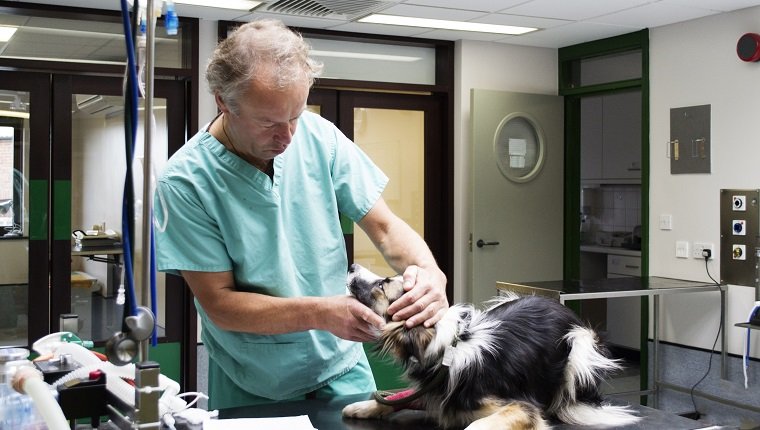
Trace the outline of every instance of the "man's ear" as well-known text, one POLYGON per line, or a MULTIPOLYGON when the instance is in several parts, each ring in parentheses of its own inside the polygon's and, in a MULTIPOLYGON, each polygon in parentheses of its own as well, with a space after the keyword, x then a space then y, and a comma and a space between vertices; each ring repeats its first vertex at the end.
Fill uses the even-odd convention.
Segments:
POLYGON ((228 106, 223 100, 219 94, 215 94, 214 97, 218 108, 222 113, 227 114, 231 111, 230 110, 228 106))

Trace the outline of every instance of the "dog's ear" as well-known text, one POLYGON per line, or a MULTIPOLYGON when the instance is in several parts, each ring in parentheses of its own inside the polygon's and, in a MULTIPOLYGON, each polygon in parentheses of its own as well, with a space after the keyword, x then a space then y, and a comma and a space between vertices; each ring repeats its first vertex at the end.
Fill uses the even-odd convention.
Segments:
POLYGON ((403 285, 403 277, 399 276, 383 279, 383 287, 384 293, 390 303, 392 303, 400 298, 405 292, 403 285))
POLYGON ((390 323, 386 325, 375 348, 383 355, 390 355, 406 367, 416 362, 422 362, 424 358, 424 353, 434 336, 434 329, 425 327, 421 325, 410 328, 405 327, 404 321, 390 323))

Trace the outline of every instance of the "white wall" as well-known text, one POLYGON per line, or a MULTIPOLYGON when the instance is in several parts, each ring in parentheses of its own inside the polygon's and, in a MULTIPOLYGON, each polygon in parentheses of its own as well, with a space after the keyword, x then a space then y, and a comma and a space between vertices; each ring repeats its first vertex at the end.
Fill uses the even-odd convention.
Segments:
POLYGON ((203 126, 211 121, 217 113, 217 109, 213 96, 209 93, 208 86, 205 79, 205 74, 207 63, 211 56, 215 48, 218 34, 217 29, 217 21, 204 20, 202 18, 199 22, 199 74, 198 78, 199 86, 199 106, 198 110, 199 118, 199 127, 203 126))
MULTIPOLYGON (((680 240, 714 243, 717 255, 720 243, 719 220, 719 190, 723 188, 760 188, 760 149, 754 128, 760 118, 760 64, 740 62, 735 53, 736 42, 743 33, 760 31, 760 6, 739 11, 653 29, 650 33, 650 82, 651 162, 650 220, 650 275, 704 281, 709 281, 703 260, 675 258, 675 241, 680 240), (670 138, 669 112, 672 108, 711 104, 711 174, 671 175, 665 144, 670 138), (660 214, 673 214, 673 227, 671 231, 658 230, 660 214)), ((664 302, 664 340, 709 349, 715 339, 719 318, 719 299, 716 293, 669 297, 664 302)), ((744 331, 733 326, 737 322, 745 321, 754 300, 753 289, 730 285, 728 293, 727 331, 729 342, 729 352, 741 354, 744 331)), ((708 264, 711 276, 719 280, 720 257, 716 255, 708 264)), ((760 356, 757 333, 753 337, 753 357, 760 356)))
POLYGON ((460 41, 456 43, 455 60, 454 164, 454 277, 454 302, 471 302, 473 297, 471 285, 469 240, 470 228, 471 159, 472 148, 470 120, 470 90, 474 88, 556 95, 558 91, 557 64, 557 51, 553 49, 527 47, 486 42, 468 41, 460 41))

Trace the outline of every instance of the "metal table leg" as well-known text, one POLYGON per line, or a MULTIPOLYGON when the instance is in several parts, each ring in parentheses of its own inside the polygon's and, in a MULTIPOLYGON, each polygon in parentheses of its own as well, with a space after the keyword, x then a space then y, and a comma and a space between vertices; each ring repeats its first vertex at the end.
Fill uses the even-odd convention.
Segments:
POLYGON ((652 377, 653 383, 653 407, 658 410, 659 406, 659 333, 660 303, 660 297, 656 293, 653 297, 653 354, 652 363, 653 373, 652 377))

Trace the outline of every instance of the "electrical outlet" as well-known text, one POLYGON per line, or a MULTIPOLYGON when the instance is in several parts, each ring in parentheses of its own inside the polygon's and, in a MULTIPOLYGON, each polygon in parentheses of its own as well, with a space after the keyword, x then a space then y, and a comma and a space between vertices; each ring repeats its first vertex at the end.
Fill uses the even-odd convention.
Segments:
POLYGON ((733 235, 738 236, 742 236, 746 235, 746 221, 744 220, 733 220, 732 223, 732 227, 733 235))
POLYGON ((734 195, 732 198, 733 206, 733 210, 736 211, 746 211, 746 196, 742 195, 734 195))
POLYGON ((747 259, 746 252, 746 246, 742 244, 734 244, 732 247, 732 259, 735 260, 745 260, 747 259))
POLYGON ((692 256, 696 259, 704 259, 703 250, 709 250, 710 254, 710 258, 708 259, 713 259, 715 254, 714 247, 713 243, 699 242, 695 242, 693 245, 692 256))
POLYGON ((676 257, 679 258, 689 258, 689 242, 687 241, 676 241, 676 257))

